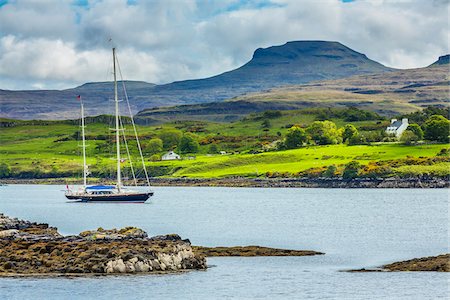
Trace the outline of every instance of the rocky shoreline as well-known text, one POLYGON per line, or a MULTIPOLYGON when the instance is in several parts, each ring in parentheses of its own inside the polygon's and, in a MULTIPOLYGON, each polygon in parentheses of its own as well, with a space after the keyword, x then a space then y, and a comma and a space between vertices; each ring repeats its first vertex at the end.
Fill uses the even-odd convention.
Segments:
POLYGON ((138 228, 130 227, 119 229, 105 230, 101 228, 93 231, 86 231, 74 236, 63 236, 57 232, 57 229, 46 224, 41 224, 7 217, 0 213, 0 275, 7 275, 62 274, 67 275, 78 274, 118 274, 135 273, 170 272, 185 270, 197 270, 206 269, 206 260, 204 256, 193 252, 189 240, 183 240, 177 235, 158 236, 149 238, 146 232, 138 228))
POLYGON ((450 272, 450 254, 442 254, 442 255, 426 257, 391 263, 383 266, 379 268, 369 269, 365 269, 351 270, 348 272, 388 272, 411 271, 422 271, 445 272, 450 272))
MULTIPOLYGON (((344 180, 341 178, 254 178, 238 177, 216 178, 165 178, 158 177, 150 179, 153 186, 194 186, 217 187, 247 187, 270 188, 450 188, 450 183, 447 178, 431 177, 397 178, 398 177, 386 178, 359 178, 351 180, 344 180)), ((2 179, 0 182, 6 184, 67 184, 69 181, 63 178, 49 178, 47 179, 2 179)), ((97 183, 109 183, 101 181, 97 183)))
POLYGON ((224 247, 212 248, 196 246, 192 246, 189 240, 183 240, 176 234, 148 237, 147 233, 141 229, 134 227, 106 230, 102 228, 95 230, 82 232, 78 235, 64 236, 58 233, 57 228, 47 225, 8 217, 0 213, 0 276, 72 276, 122 274, 140 274, 176 272, 191 270, 203 270, 207 269, 206 256, 306 256, 324 254, 319 252, 278 249, 254 246, 240 247, 224 247))

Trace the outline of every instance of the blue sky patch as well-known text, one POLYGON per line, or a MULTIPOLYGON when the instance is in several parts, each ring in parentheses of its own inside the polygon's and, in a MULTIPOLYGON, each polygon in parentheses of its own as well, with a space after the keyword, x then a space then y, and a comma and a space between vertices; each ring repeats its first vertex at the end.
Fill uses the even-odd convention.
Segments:
POLYGON ((242 9, 248 8, 255 9, 261 9, 269 7, 282 7, 282 5, 274 3, 270 0, 262 0, 258 1, 248 0, 240 0, 235 3, 231 5, 228 6, 225 11, 229 12, 232 11, 236 11, 242 9))

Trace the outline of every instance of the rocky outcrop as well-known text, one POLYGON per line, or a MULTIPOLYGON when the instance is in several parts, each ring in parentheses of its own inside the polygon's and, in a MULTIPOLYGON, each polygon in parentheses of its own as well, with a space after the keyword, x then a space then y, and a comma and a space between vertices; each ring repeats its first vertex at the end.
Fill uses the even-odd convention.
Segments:
POLYGON ((23 240, 34 241, 51 240, 63 237, 57 232, 57 228, 53 227, 49 227, 48 224, 42 223, 38 223, 8 217, 1 213, 0 214, 0 239, 8 239, 23 240))
POLYGON ((219 247, 211 247, 193 246, 194 253, 198 253, 207 257, 235 256, 253 257, 256 256, 302 256, 323 255, 324 253, 314 251, 306 250, 293 250, 272 248, 257 246, 251 246, 219 247))
POLYGON ((404 271, 425 271, 446 272, 450 272, 450 254, 442 254, 442 255, 411 259, 411 260, 396 262, 382 266, 381 268, 377 268, 367 269, 366 268, 354 270, 350 270, 349 272, 381 272, 404 271))
POLYGON ((177 235, 160 236, 148 238, 147 233, 141 229, 133 227, 107 230, 101 228, 91 231, 86 231, 74 236, 63 236, 58 233, 56 228, 46 225, 10 218, 0 213, 0 275, 75 274, 112 274, 135 273, 169 272, 206 268, 206 260, 204 256, 198 253, 194 253, 189 240, 183 240, 177 235))
POLYGON ((413 259, 405 261, 397 262, 386 265, 383 266, 383 269, 391 271, 429 271, 446 272, 450 272, 450 254, 444 254, 442 255, 420 258, 413 259))

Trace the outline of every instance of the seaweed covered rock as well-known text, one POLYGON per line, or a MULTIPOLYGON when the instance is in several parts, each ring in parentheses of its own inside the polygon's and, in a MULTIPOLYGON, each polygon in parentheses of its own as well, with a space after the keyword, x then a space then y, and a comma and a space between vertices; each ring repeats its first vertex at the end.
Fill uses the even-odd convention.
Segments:
POLYGON ((106 230, 101 228, 91 231, 86 231, 74 236, 63 236, 58 233, 56 228, 50 227, 46 224, 37 224, 0 215, 1 228, 0 233, 0 275, 72 274, 99 274, 142 273, 176 271, 206 268, 206 260, 204 256, 193 252, 191 245, 188 240, 182 240, 178 235, 172 235, 149 238, 146 232, 136 227, 129 227, 106 230))
POLYGON ((412 259, 410 260, 392 263, 387 265, 384 265, 383 268, 390 271, 427 271, 446 272, 450 272, 450 254, 442 254, 442 255, 412 259))
POLYGON ((109 240, 125 240, 123 239, 147 238, 148 236, 146 232, 139 228, 133 227, 127 227, 120 229, 114 229, 106 230, 100 227, 96 230, 90 231, 85 231, 80 233, 79 236, 87 240, 96 240, 100 239, 109 240))
POLYGON ((59 238, 63 237, 57 232, 57 228, 53 227, 49 227, 48 224, 42 223, 38 223, 22 220, 15 218, 11 218, 0 213, 0 239, 15 239, 35 241, 40 240, 50 240, 59 238))

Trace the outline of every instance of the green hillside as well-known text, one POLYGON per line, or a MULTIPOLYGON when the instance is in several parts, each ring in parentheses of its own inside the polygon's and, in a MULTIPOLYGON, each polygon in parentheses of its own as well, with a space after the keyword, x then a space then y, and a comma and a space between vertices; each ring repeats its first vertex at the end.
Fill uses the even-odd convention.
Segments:
MULTIPOLYGON (((249 177, 262 176, 313 176, 322 174, 328 166, 336 166, 336 174, 342 173, 344 165, 352 161, 359 161, 363 167, 376 163, 378 169, 386 165, 393 165, 385 175, 391 176, 398 175, 406 176, 426 174, 442 176, 447 176, 450 168, 447 152, 450 144, 421 144, 408 146, 397 143, 385 143, 377 142, 389 121, 373 113, 352 109, 321 109, 317 108, 292 111, 271 111, 250 115, 239 121, 228 123, 217 123, 201 121, 178 121, 155 126, 138 126, 147 166, 151 176, 191 177, 201 178, 231 176, 245 176, 249 177), (316 120, 332 120, 340 128, 347 124, 353 124, 368 141, 365 145, 348 146, 344 144, 319 146, 310 145, 297 149, 282 151, 276 149, 276 142, 282 140, 293 125, 305 128, 316 120), (170 148, 160 149, 155 153, 151 151, 150 140, 175 132, 180 135, 192 135, 199 144, 198 153, 184 154, 185 159, 178 161, 158 161, 158 157, 170 148), (225 155, 217 154, 224 150, 225 155)), ((2 119, 0 123, 0 177, 27 178, 81 177, 81 154, 78 120, 58 121, 19 121, 2 119)), ((111 177, 114 173, 114 141, 110 131, 110 116, 100 116, 88 119, 86 131, 88 164, 93 177, 111 177)), ((138 153, 132 138, 133 134, 128 125, 125 125, 128 143, 136 167, 138 153)), ((128 166, 124 163, 125 177, 130 175, 128 166)))

